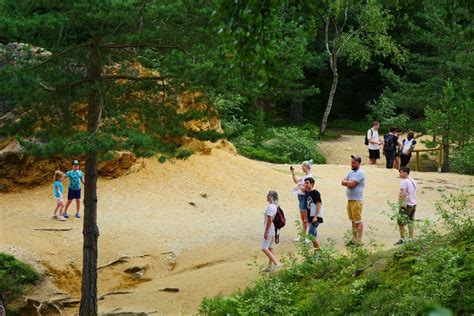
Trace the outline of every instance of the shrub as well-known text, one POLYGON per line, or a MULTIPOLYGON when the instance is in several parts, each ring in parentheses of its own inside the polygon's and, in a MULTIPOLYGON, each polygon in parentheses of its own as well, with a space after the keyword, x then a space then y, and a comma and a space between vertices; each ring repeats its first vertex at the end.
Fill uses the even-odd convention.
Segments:
POLYGON ((383 94, 377 99, 367 103, 366 106, 370 113, 366 116, 370 122, 377 120, 384 126, 388 128, 392 126, 399 126, 403 127, 407 122, 409 118, 406 114, 401 114, 397 115, 396 111, 396 107, 392 99, 383 94))
POLYGON ((470 142, 460 149, 456 150, 451 160, 451 164, 452 170, 459 173, 466 174, 474 175, 474 142, 470 142))
POLYGON ((255 133, 253 129, 249 129, 244 132, 238 137, 232 140, 236 146, 239 153, 247 157, 254 159, 278 163, 299 163, 305 160, 311 159, 316 163, 325 163, 325 158, 319 153, 315 139, 317 134, 312 130, 308 128, 285 127, 267 129, 259 138, 260 145, 255 144, 255 133))
POLYGON ((12 256, 0 252, 0 294, 9 294, 10 298, 16 296, 22 293, 25 287, 25 285, 37 282, 39 280, 39 276, 37 272, 30 266, 24 263, 17 260, 12 256))

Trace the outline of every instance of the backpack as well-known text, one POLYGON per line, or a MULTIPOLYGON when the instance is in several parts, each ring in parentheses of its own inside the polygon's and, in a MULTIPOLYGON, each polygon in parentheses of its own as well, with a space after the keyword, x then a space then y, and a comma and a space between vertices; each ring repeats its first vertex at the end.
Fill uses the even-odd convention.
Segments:
POLYGON ((391 135, 388 133, 384 135, 384 151, 391 151, 395 149, 395 144, 394 144, 392 135, 391 135))
POLYGON ((273 220, 273 222, 275 229, 275 243, 278 244, 279 242, 279 234, 278 230, 279 230, 285 226, 286 222, 286 219, 283 210, 278 205, 276 214, 273 220))
POLYGON ((413 146, 413 140, 415 139, 410 140, 407 139, 403 140, 403 143, 401 151, 402 154, 407 156, 410 155, 412 146, 413 146))
MULTIPOLYGON (((367 134, 366 132, 365 140, 364 141, 365 145, 369 145, 369 139, 367 138, 367 134)), ((368 129, 371 131, 371 138, 373 136, 373 132, 372 128, 368 129)))

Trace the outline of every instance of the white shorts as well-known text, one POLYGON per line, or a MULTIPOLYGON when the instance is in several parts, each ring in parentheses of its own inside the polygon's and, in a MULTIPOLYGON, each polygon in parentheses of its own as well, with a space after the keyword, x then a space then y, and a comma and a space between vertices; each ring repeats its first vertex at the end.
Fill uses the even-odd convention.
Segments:
POLYGON ((63 198, 61 197, 59 198, 55 198, 55 199, 57 203, 57 204, 62 203, 63 203, 63 198))
POLYGON ((275 239, 275 235, 268 235, 267 240, 263 239, 262 240, 261 245, 261 249, 264 249, 273 248, 273 246, 275 239))

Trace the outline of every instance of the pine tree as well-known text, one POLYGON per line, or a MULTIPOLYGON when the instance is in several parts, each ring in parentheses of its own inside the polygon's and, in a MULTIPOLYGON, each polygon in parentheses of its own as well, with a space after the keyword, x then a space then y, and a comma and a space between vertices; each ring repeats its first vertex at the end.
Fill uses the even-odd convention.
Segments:
POLYGON ((164 157, 189 155, 186 150, 181 149, 179 139, 187 135, 214 140, 216 132, 190 132, 182 125, 185 121, 212 115, 210 110, 178 111, 178 95, 191 92, 182 77, 172 71, 195 57, 193 50, 201 40, 210 16, 209 6, 203 2, 130 0, 81 0, 71 1, 27 0, 19 3, 12 0, 1 0, 0 5, 0 30, 3 42, 21 42, 33 46, 24 46, 21 59, 15 54, 7 56, 7 64, 1 71, 0 95, 6 97, 8 110, 12 111, 18 118, 0 127, 3 136, 16 136, 29 153, 43 157, 60 155, 69 157, 85 155, 86 165, 85 176, 83 265, 80 315, 97 315, 97 266, 99 229, 97 223, 97 162, 117 150, 129 150, 140 156, 151 156, 158 152, 164 157), (40 54, 31 51, 31 47, 39 47, 46 51, 40 54))

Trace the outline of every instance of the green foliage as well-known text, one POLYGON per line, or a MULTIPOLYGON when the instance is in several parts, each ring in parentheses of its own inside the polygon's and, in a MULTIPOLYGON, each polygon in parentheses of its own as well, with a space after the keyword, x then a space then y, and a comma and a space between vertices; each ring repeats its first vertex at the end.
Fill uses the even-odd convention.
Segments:
POLYGON ((0 294, 8 295, 8 299, 12 299, 24 292, 26 285, 36 283, 40 278, 38 273, 30 266, 26 264, 15 259, 13 256, 2 253, 0 253, 0 294))
MULTIPOLYGON (((358 247, 349 248, 347 253, 337 251, 331 243, 313 255, 306 251, 302 251, 303 261, 294 260, 285 261, 287 268, 274 276, 258 280, 255 286, 250 287, 227 298, 221 297, 203 300, 200 311, 213 315, 241 315, 258 314, 259 308, 266 311, 269 304, 276 304, 281 311, 293 315, 413 315, 428 313, 444 315, 466 315, 474 313, 474 281, 472 268, 474 261, 474 228, 468 214, 471 209, 470 197, 462 193, 441 197, 437 207, 441 216, 439 222, 453 232, 443 237, 430 222, 421 226, 418 238, 395 250, 374 252, 358 247), (280 301, 275 301, 273 297, 278 297, 280 301), (282 294, 289 296, 281 299, 282 294)), ((273 314, 280 314, 274 308, 273 314)))
MULTIPOLYGON (((211 109, 182 111, 176 111, 182 93, 191 93, 204 84, 197 85, 193 78, 210 65, 189 62, 197 57, 192 54, 203 54, 203 41, 211 45, 212 41, 207 42, 208 30, 212 8, 197 2, 186 4, 179 2, 144 3, 140 1, 114 1, 110 0, 97 2, 83 1, 66 2, 48 1, 27 1, 16 7, 14 0, 0 1, 0 31, 7 41, 17 41, 29 44, 20 48, 3 47, 6 65, 0 69, 1 75, 0 93, 5 99, 3 111, 12 111, 19 118, 0 125, 0 136, 18 136, 28 152, 42 157, 59 155, 74 156, 81 154, 96 154, 104 157, 109 151, 128 150, 139 156, 150 156, 157 152, 172 156, 181 155, 179 139, 188 134, 204 139, 216 139, 210 132, 189 132, 184 126, 185 121, 216 115, 211 109), (101 111, 97 122, 86 116, 101 111), (185 73, 179 65, 185 64, 189 67, 185 73), (36 48, 27 45, 35 45, 43 50, 32 53, 36 48), (139 68, 138 63, 148 67, 148 71, 139 68), (177 24, 185 14, 187 19, 177 24)), ((206 102, 205 97, 194 97, 199 102, 206 102)))
POLYGON ((249 129, 236 138, 232 140, 236 146, 239 153, 253 159, 261 160, 278 163, 299 163, 305 160, 312 159, 316 163, 325 163, 325 158, 321 155, 317 149, 317 144, 315 138, 315 132, 307 129, 292 127, 281 127, 277 128, 272 128, 265 130, 261 135, 260 145, 256 144, 255 130, 249 129))
POLYGON ((474 141, 472 141, 462 147, 454 150, 453 156, 451 160, 451 164, 452 170, 459 173, 466 174, 474 175, 474 141))
POLYGON ((410 118, 405 114, 396 114, 396 107, 392 99, 383 94, 377 99, 367 103, 366 106, 369 111, 367 118, 370 122, 377 120, 381 123, 381 125, 389 128, 393 126, 398 127, 404 126, 410 118))
POLYGON ((473 87, 472 74, 474 66, 474 61, 472 48, 473 44, 473 34, 472 21, 473 7, 469 1, 408 0, 406 1, 398 1, 391 9, 396 17, 393 35, 409 52, 406 65, 402 71, 398 69, 382 69, 382 74, 390 81, 388 96, 393 99, 396 106, 403 109, 414 115, 421 116, 427 106, 436 106, 439 102, 447 78, 451 78, 457 86, 462 81, 467 81, 467 87, 473 87))
POLYGON ((354 133, 358 134, 359 133, 365 133, 370 127, 371 122, 366 120, 360 120, 356 121, 345 119, 338 119, 331 121, 328 123, 328 127, 332 129, 340 130, 343 133, 353 134, 354 133))

